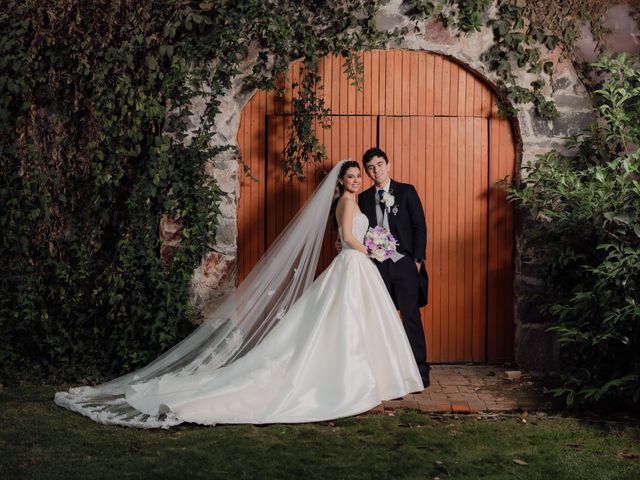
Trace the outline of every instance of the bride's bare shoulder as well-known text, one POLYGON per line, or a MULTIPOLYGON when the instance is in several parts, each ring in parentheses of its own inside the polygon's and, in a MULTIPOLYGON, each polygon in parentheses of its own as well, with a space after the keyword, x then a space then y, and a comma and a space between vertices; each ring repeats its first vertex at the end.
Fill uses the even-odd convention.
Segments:
POLYGON ((341 205, 345 205, 348 203, 357 205, 357 202, 353 199, 345 196, 341 196, 338 200, 338 205, 343 204, 341 205))
POLYGON ((342 212, 353 212, 354 210, 358 210, 358 204, 354 199, 343 196, 339 198, 337 204, 336 209, 342 212))

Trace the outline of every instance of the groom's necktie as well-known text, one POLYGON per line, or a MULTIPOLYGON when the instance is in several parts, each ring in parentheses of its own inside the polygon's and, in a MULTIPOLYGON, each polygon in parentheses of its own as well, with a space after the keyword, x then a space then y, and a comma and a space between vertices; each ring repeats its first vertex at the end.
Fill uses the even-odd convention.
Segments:
POLYGON ((385 191, 381 189, 377 191, 378 196, 378 200, 377 205, 378 205, 377 214, 378 212, 377 218, 377 222, 379 226, 386 226, 384 225, 385 215, 385 206, 382 200, 385 192, 385 191))

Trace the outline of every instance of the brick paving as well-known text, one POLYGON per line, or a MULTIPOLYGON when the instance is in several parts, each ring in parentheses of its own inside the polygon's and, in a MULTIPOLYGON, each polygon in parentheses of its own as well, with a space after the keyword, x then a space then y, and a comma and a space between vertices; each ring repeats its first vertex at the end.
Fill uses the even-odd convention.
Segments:
POLYGON ((414 409, 431 413, 456 413, 503 412, 542 410, 552 408, 552 399, 548 394, 544 394, 541 385, 529 377, 511 369, 498 366, 484 365, 433 365, 431 372, 431 385, 422 392, 408 395, 399 399, 387 401, 373 411, 404 409, 414 409))

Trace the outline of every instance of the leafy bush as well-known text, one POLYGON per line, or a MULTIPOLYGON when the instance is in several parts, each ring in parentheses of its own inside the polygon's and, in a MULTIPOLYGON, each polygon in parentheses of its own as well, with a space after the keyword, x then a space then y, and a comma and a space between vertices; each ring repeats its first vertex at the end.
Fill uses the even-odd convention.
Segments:
POLYGON ((542 308, 556 320, 549 330, 556 333, 561 345, 561 373, 564 384, 555 394, 565 396, 568 403, 597 401, 607 398, 639 403, 640 395, 640 154, 640 73, 638 61, 621 55, 614 58, 604 58, 593 67, 602 80, 594 98, 597 121, 589 130, 569 140, 570 156, 552 150, 526 166, 522 189, 512 190, 510 196, 526 213, 531 225, 525 232, 525 243, 534 249, 546 268, 546 296, 542 308))

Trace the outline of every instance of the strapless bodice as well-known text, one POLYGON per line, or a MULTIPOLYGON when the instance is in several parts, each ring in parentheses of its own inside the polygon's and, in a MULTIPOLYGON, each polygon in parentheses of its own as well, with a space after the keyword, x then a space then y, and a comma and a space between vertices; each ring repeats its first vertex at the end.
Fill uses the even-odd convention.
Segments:
MULTIPOLYGON (((369 222, 367 216, 361 212, 355 214, 353 218, 352 225, 352 235, 362 243, 364 244, 364 238, 369 226, 369 222)), ((352 249, 352 247, 344 241, 341 228, 338 228, 343 250, 344 249, 352 249)))

